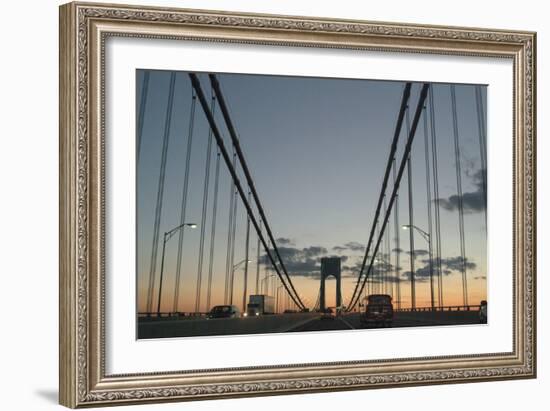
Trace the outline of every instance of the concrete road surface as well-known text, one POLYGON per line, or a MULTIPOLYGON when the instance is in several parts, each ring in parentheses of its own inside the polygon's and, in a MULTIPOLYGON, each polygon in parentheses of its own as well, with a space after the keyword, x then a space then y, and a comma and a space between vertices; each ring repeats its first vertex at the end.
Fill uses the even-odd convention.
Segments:
POLYGON ((202 336, 227 335, 239 335, 266 333, 286 332, 308 321, 313 318, 317 318, 320 315, 316 313, 294 313, 290 314, 278 314, 255 317, 236 318, 208 319, 204 317, 190 318, 165 317, 161 318, 138 318, 138 339, 177 337, 202 336))
MULTIPOLYGON (((443 312, 395 312, 392 328, 404 327, 447 325, 479 324, 479 315, 478 311, 447 311, 443 312)), ((292 329, 293 332, 314 331, 345 330, 354 329, 375 328, 379 326, 373 324, 368 326, 363 326, 360 322, 360 317, 358 313, 349 313, 337 317, 329 318, 313 318, 309 322, 300 325, 292 329)))
MULTIPOLYGON (((138 339, 177 337, 227 335, 239 335, 290 332, 346 330, 367 328, 360 323, 359 313, 344 314, 337 317, 327 318, 318 313, 295 313, 293 314, 279 314, 262 316, 257 318, 239 318, 207 320, 203 317, 190 319, 166 318, 140 318, 138 322, 138 339)), ((444 312, 395 312, 392 327, 405 327, 468 324, 479 324, 478 311, 446 311, 444 312)), ((376 325, 368 325, 373 329, 376 325)))

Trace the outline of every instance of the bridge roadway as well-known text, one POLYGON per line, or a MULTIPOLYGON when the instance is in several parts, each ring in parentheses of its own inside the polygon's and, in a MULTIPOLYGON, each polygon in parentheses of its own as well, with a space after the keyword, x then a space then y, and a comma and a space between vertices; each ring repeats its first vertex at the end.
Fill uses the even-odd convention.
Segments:
MULTIPOLYGON (((419 312, 395 312, 393 322, 391 326, 393 328, 422 326, 455 325, 479 324, 479 311, 455 311, 433 312, 429 311, 419 312)), ((295 327, 291 331, 295 332, 312 331, 346 330, 353 329, 375 328, 380 327, 374 324, 369 324, 369 326, 363 326, 360 322, 360 318, 358 313, 350 313, 335 317, 318 317, 308 322, 295 327)))
MULTIPOLYGON (((361 329, 366 327, 361 325, 358 313, 350 313, 328 318, 318 313, 294 313, 290 314, 279 314, 260 317, 223 319, 187 318, 138 318, 138 339, 177 337, 252 334, 291 332, 340 330, 361 329)), ((395 312, 392 328, 403 327, 449 325, 479 324, 478 311, 458 311, 428 312, 395 312)))

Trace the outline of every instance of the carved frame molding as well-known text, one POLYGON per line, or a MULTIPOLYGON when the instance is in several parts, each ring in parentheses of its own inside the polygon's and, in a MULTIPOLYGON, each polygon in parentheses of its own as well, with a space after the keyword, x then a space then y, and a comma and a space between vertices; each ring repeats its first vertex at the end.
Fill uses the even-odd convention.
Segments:
POLYGON ((536 33, 525 32, 323 19, 297 17, 82 3, 71 3, 60 7, 60 403, 70 407, 95 406, 157 401, 207 399, 253 395, 278 394, 479 381, 518 378, 533 378, 536 374, 536 175, 535 111, 536 57, 536 33), (182 41, 188 39, 273 45, 381 50, 395 52, 487 56, 513 59, 514 65, 514 332, 514 352, 475 355, 241 368, 133 375, 105 375, 104 366, 104 171, 104 41, 111 36, 172 39, 182 41))

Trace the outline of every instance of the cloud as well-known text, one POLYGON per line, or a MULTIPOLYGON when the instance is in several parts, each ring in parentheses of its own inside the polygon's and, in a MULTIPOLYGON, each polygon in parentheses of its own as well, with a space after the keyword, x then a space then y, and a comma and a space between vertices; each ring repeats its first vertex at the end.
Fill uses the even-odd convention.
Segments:
MULTIPOLYGON (((429 253, 427 250, 423 249, 415 249, 414 252, 414 257, 415 259, 422 256, 428 255, 429 253)), ((411 252, 409 251, 405 252, 410 255, 411 255, 411 252)))
MULTIPOLYGON (((321 246, 312 246, 301 249, 301 251, 306 257, 310 257, 319 256, 325 254, 328 252, 326 248, 321 246)), ((293 248, 292 250, 299 250, 294 248, 293 248)))
MULTIPOLYGON (((299 248, 286 246, 279 246, 278 250, 282 260, 290 275, 297 276, 301 276, 315 278, 320 278, 320 262, 322 257, 326 255, 328 251, 325 247, 319 246, 311 246, 303 248, 299 248)), ((271 265, 265 253, 261 258, 261 264, 267 265, 271 265)), ((348 258, 342 255, 341 257, 344 261, 348 258)))
POLYGON ((295 244, 294 241, 289 238, 281 237, 280 237, 275 240, 278 246, 280 245, 281 246, 293 245, 295 244))
MULTIPOLYGON (((330 257, 339 258, 343 264, 351 258, 347 255, 339 255, 329 254, 329 250, 322 246, 314 245, 301 248, 293 246, 293 241, 287 238, 279 238, 275 241, 279 244, 277 248, 289 275, 306 277, 320 279, 321 263, 322 257, 330 257)), ((260 264, 270 267, 271 262, 265 252, 260 258, 260 264)), ((346 266, 342 264, 342 277, 346 276, 344 272, 346 266)), ((277 259, 273 249, 269 251, 275 259, 277 259)))
POLYGON ((476 188, 476 190, 471 192, 464 192, 461 197, 455 194, 450 196, 447 198, 443 198, 435 199, 434 201, 439 203, 445 210, 451 211, 458 210, 460 199, 462 198, 463 209, 465 213, 475 213, 484 211, 486 206, 486 194, 483 189, 483 182, 486 177, 486 170, 481 170, 481 169, 470 175, 472 181, 476 188))
POLYGON ((349 242, 345 244, 346 247, 352 251, 359 251, 364 252, 366 248, 366 246, 360 243, 356 242, 349 242))
POLYGON ((366 246, 358 242, 353 241, 351 242, 346 243, 343 245, 338 245, 333 247, 332 249, 337 252, 342 252, 346 250, 349 250, 355 252, 364 252, 366 248, 366 246))
MULTIPOLYGON (((453 271, 460 271, 462 268, 462 256, 457 256, 455 257, 449 257, 441 259, 441 263, 442 267, 445 267, 453 271)), ((464 259, 464 265, 466 270, 474 270, 477 266, 475 262, 469 261, 466 256, 464 259)), ((438 258, 434 258, 433 261, 434 266, 436 266, 438 262, 438 258)), ((429 264, 429 259, 425 259, 427 260, 423 260, 424 263, 429 264)))
MULTIPOLYGON (((418 282, 424 282, 428 281, 428 278, 417 275, 418 271, 417 269, 415 272, 415 281, 418 282)), ((402 276, 405 281, 410 281, 411 277, 411 271, 406 271, 402 273, 402 276)))
MULTIPOLYGON (((454 257, 441 258, 441 271, 442 275, 449 275, 454 272, 456 273, 461 272, 462 264, 462 256, 458 256, 454 257)), ((430 275, 430 259, 423 259, 424 266, 415 269, 415 280, 418 281, 423 282, 428 280, 430 275)), ((477 264, 465 258, 464 262, 466 270, 472 270, 476 268, 477 264)), ((439 272, 438 269, 438 259, 434 258, 432 261, 433 276, 437 276, 439 272)), ((406 271, 401 275, 406 279, 410 280, 411 275, 411 271, 406 271)))
MULTIPOLYGON (((383 272, 389 272, 391 275, 395 270, 395 266, 386 260, 382 260, 374 263, 371 271, 370 278, 375 280, 377 276, 378 277, 382 276, 383 272)), ((357 261, 352 265, 342 265, 342 277, 357 277, 361 271, 362 263, 362 259, 357 261)), ((370 258, 367 262, 363 275, 365 275, 368 268, 368 264, 370 263, 370 258)), ((401 267, 398 268, 401 270, 401 267)))
MULTIPOLYGON (((424 282, 429 280, 430 274, 430 269, 429 265, 428 265, 415 269, 415 281, 424 282)), ((452 274, 452 270, 442 268, 441 272, 444 276, 452 274)), ((410 281, 410 271, 407 271, 402 274, 402 276, 410 281)), ((437 267, 433 266, 433 276, 436 277, 438 272, 437 267)))

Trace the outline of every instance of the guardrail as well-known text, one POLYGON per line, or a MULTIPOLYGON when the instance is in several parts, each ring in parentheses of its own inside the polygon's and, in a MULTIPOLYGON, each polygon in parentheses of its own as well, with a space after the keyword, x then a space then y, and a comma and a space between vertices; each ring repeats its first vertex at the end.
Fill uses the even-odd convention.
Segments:
POLYGON ((409 308, 394 309, 394 312, 413 312, 444 311, 480 311, 480 305, 470 305, 466 306, 462 305, 463 306, 456 306, 430 307, 416 307, 415 309, 409 308))
POLYGON ((158 313, 138 312, 138 318, 179 318, 183 317, 187 318, 189 317, 193 318, 200 317, 204 317, 209 313, 205 312, 164 312, 158 313))

